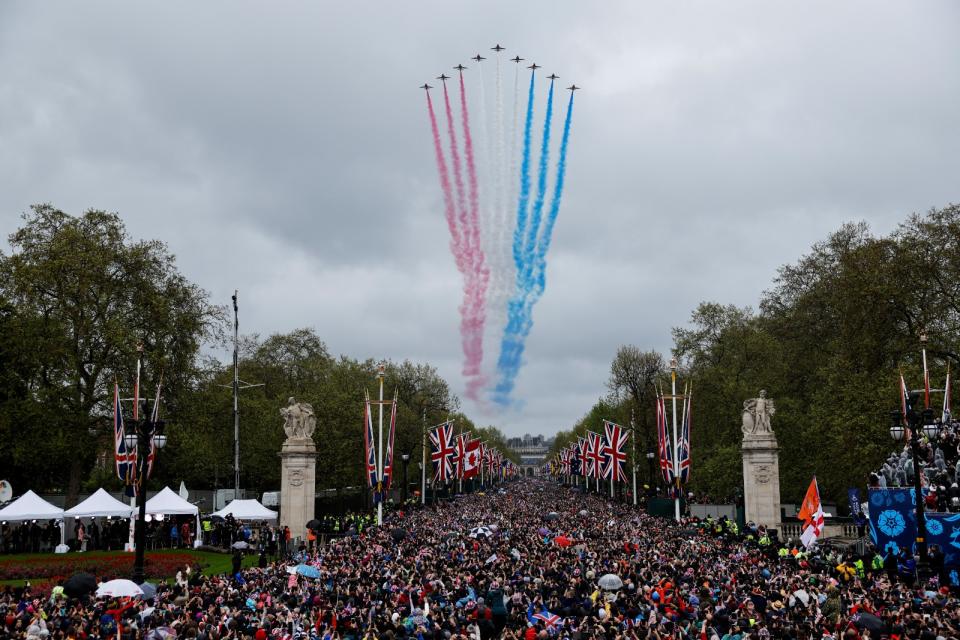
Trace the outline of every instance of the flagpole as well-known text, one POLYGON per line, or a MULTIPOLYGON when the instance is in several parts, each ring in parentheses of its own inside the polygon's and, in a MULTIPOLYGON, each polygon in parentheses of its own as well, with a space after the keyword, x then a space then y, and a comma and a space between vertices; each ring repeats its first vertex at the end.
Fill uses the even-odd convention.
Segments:
POLYGON ((383 503, 382 486, 384 466, 383 433, 383 408, 384 386, 384 374, 385 366, 381 364, 378 371, 379 387, 379 401, 378 405, 379 417, 378 452, 377 451, 378 462, 377 471, 378 473, 376 491, 380 494, 377 504, 377 522, 378 526, 382 526, 383 522, 383 503))
POLYGON ((925 403, 923 408, 928 409, 930 406, 930 393, 929 374, 928 370, 926 348, 927 336, 925 332, 921 334, 920 339, 922 346, 922 356, 924 376, 925 403))
POLYGON ((425 506, 426 504, 426 474, 427 452, 427 440, 426 417, 426 410, 424 406, 422 416, 422 453, 421 476, 421 504, 425 506))
POLYGON ((672 420, 673 440, 672 444, 673 450, 673 460, 674 480, 676 484, 675 503, 675 517, 676 521, 680 522, 679 469, 679 458, 676 414, 677 414, 676 402, 677 398, 676 391, 676 377, 677 361, 675 357, 670 361, 672 389, 672 420))
POLYGON ((632 482, 633 504, 635 507, 638 503, 637 496, 636 469, 636 430, 634 420, 634 414, 632 409, 631 414, 632 458, 632 482))

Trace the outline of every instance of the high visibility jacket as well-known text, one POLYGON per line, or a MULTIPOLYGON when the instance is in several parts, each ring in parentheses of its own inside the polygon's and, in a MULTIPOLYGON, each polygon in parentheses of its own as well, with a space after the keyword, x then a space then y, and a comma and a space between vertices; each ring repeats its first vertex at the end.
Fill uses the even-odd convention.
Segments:
POLYGON ((864 563, 862 559, 857 559, 854 564, 856 571, 856 575, 861 578, 865 577, 865 567, 864 563))

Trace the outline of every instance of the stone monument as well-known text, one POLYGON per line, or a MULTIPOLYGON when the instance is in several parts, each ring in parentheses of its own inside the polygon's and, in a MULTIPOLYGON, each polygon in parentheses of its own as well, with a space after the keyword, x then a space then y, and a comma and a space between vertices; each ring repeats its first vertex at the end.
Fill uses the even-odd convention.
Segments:
POLYGON ((747 400, 743 403, 742 430, 744 435, 742 443, 745 521, 776 528, 780 522, 780 498, 778 452, 777 442, 770 423, 770 418, 775 412, 774 402, 766 396, 766 392, 762 389, 757 398, 747 400))
POLYGON ((311 404, 297 402, 291 396, 286 407, 279 409, 284 421, 283 427, 287 437, 280 452, 281 468, 280 526, 289 526, 292 539, 306 538, 306 523, 315 517, 315 488, 316 446, 312 437, 316 424, 316 417, 311 404))

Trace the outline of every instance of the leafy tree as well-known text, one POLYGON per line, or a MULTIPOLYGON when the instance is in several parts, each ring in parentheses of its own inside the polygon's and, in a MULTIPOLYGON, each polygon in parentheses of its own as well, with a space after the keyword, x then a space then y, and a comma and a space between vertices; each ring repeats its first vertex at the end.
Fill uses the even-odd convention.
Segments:
POLYGON ((8 238, 12 253, 0 256, 0 295, 16 309, 6 328, 6 340, 15 360, 29 364, 19 370, 33 404, 20 404, 27 420, 20 424, 30 443, 39 445, 34 454, 65 463, 52 468, 45 480, 52 486, 67 485, 69 499, 75 497, 100 441, 90 436, 109 426, 113 380, 119 380, 128 394, 132 386, 137 344, 143 344, 145 367, 144 390, 153 388, 162 372, 169 404, 175 408, 195 379, 197 352, 204 341, 218 338, 223 319, 222 310, 210 304, 207 293, 187 280, 177 270, 174 257, 160 241, 132 241, 118 215, 93 209, 76 218, 48 205, 36 205, 24 216, 25 224, 8 238))

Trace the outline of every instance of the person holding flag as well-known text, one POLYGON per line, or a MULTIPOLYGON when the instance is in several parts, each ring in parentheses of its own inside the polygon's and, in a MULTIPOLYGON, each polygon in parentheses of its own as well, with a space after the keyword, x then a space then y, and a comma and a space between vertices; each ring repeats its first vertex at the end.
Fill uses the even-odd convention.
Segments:
POLYGON ((808 489, 797 517, 803 521, 803 529, 801 533, 801 541, 807 549, 813 547, 823 532, 824 526, 824 515, 816 477, 814 476, 808 489))

